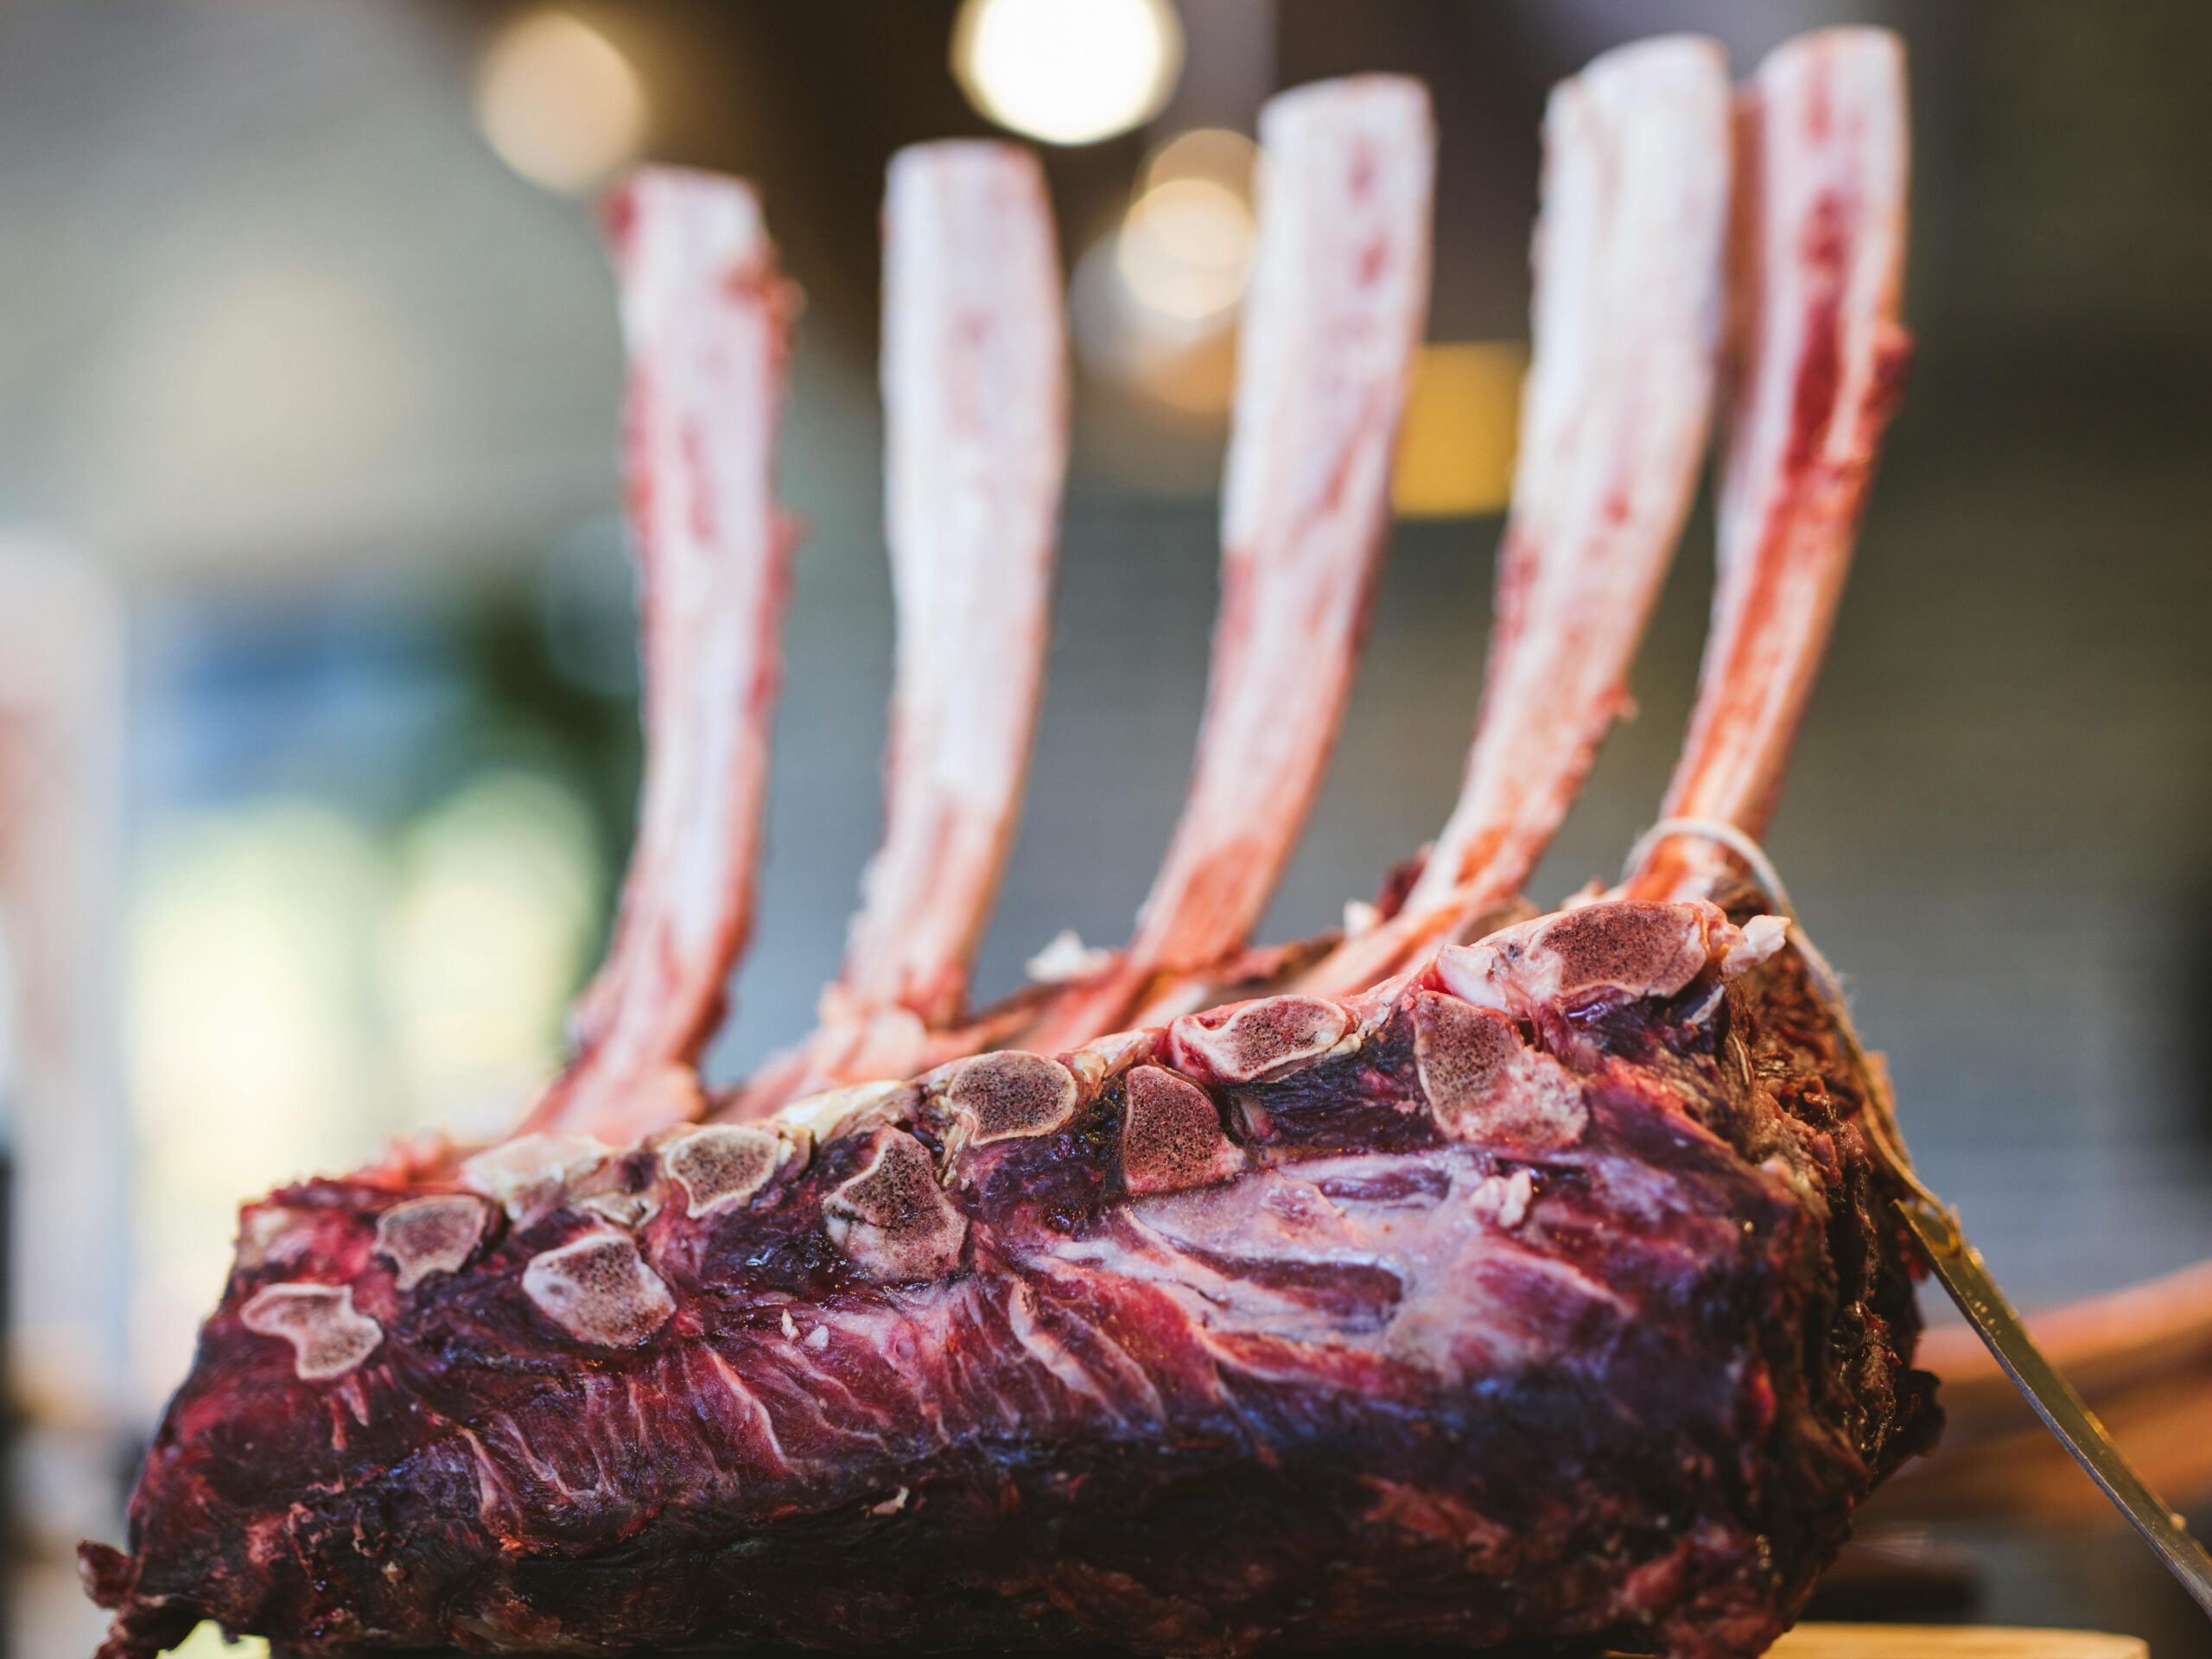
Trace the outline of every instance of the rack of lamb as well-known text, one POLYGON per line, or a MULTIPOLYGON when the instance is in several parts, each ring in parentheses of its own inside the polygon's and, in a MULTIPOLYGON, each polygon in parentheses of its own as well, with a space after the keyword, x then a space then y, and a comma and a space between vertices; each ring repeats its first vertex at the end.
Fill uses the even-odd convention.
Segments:
POLYGON ((1274 99, 1223 518, 1224 597, 1188 804, 1128 944, 1069 957, 1011 999, 971 1012, 965 983, 1014 821, 1040 688, 1066 426, 1061 284, 1039 167, 997 144, 924 145, 893 162, 886 219, 889 538, 900 619, 884 840, 817 1029, 740 1087, 709 1088, 695 1070, 747 925, 791 534, 772 484, 792 304, 751 191, 703 175, 646 172, 613 213, 632 373, 626 435, 643 579, 648 760, 636 847, 608 960, 577 1007, 574 1057, 513 1137, 492 1147, 422 1147, 248 1205, 230 1281, 147 1459, 124 1550, 85 1546, 86 1580, 116 1618, 105 1659, 144 1659, 209 1618, 297 1656, 435 1649, 601 1654, 777 1642, 832 1650, 1097 1648, 1202 1656, 1363 1645, 1617 1643, 1688 1659, 1757 1655, 1794 1620, 1871 1489, 1935 1435, 1887 1099, 1755 853, 1823 646, 1906 348, 1897 321, 1906 166, 1902 54, 1890 35, 1854 29, 1792 41, 1736 89, 1717 46, 1675 36, 1612 52, 1557 89, 1548 106, 1532 368, 1484 696, 1460 801, 1414 874, 1345 935, 1263 950, 1249 938, 1326 766, 1387 530, 1391 448, 1426 311, 1433 133, 1422 88, 1379 76, 1310 86, 1274 99), (1620 885, 1540 915, 1519 894, 1617 713, 1719 411, 1719 578, 1702 685, 1660 835, 1620 885))

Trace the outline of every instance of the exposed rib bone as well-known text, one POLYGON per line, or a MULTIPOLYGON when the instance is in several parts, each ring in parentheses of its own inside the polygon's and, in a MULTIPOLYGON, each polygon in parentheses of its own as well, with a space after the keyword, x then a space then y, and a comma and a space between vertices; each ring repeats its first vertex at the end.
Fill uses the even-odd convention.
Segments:
POLYGON ((1194 775, 1180 819, 1122 962, 1104 979, 1063 999, 1033 1039, 1048 1047, 1068 1046, 1122 1022, 1150 980, 1211 968, 1245 943, 1282 870, 1312 804, 1348 694, 1389 519, 1389 486, 1398 421, 1426 315, 1435 136, 1425 89, 1410 79, 1363 77, 1310 86, 1274 98, 1263 110, 1261 234, 1243 324, 1233 436, 1224 479, 1223 594, 1194 775))
POLYGON ((791 1096, 870 1077, 911 1073, 931 1065, 930 1033, 956 1021, 1016 821, 1043 684, 1057 521, 1066 459, 1067 384, 1061 282, 1046 181, 1033 154, 1010 145, 956 141, 913 146, 893 157, 886 205, 883 389, 887 420, 887 525, 898 613, 898 660, 886 768, 886 837, 868 869, 840 977, 825 990, 817 1031, 751 1079, 731 1115, 756 1117, 791 1096))
POLYGON ((1363 78, 1304 88, 1273 99, 1263 112, 1262 226, 1243 333, 1234 436, 1224 477, 1223 597, 1209 696, 1190 796, 1128 949, 1135 965, 1172 971, 1210 966, 1244 942, 1273 888, 1311 805, 1347 697, 1389 521, 1389 485, 1397 426, 1428 299, 1434 136, 1426 92, 1413 80, 1363 78))
POLYGON ((852 1008, 901 1006, 934 1025, 956 1017, 1015 823, 1043 682, 1056 525, 1066 455, 1066 386, 1060 276, 1043 174, 1030 152, 999 144, 951 143, 906 149, 891 164, 887 207, 883 385, 888 429, 887 526, 899 615, 897 680, 887 761, 886 840, 870 867, 836 997, 852 1008))
MULTIPOLYGON (((1886 31, 1847 29, 1802 35, 1771 54, 1740 97, 1738 125, 1743 166, 1735 301, 1741 353, 1731 393, 1719 513, 1719 577, 1697 706, 1662 817, 1719 820, 1757 836, 1764 829, 1829 633, 1884 428, 1900 395, 1910 340, 1897 320, 1905 244, 1908 121, 1901 43, 1886 31)), ((1662 843, 1634 887, 1643 893, 1700 891, 1726 861, 1715 842, 1685 837, 1662 843)))
POLYGON ((646 751, 639 828, 610 953, 572 1014, 575 1057, 525 1122, 524 1129, 584 1132, 620 1143, 696 1109, 697 1090, 654 1074, 690 1062, 720 1020, 727 976, 749 932, 772 709, 780 669, 778 639, 794 534, 775 504, 772 467, 796 292, 779 274, 754 192, 738 181, 681 170, 647 169, 615 196, 611 220, 631 365, 625 434, 630 505, 641 566, 646 751))
POLYGON ((1610 52, 1554 91, 1547 111, 1543 213, 1536 243, 1534 364, 1526 391, 1511 516, 1500 552, 1497 612, 1482 710, 1460 798, 1397 917, 1347 941, 1302 982, 1321 994, 1348 994, 1398 969, 1423 946, 1466 926, 1517 893, 1558 827, 1626 698, 1625 677, 1694 491, 1713 397, 1729 190, 1729 80, 1721 48, 1705 39, 1673 36, 1610 52))

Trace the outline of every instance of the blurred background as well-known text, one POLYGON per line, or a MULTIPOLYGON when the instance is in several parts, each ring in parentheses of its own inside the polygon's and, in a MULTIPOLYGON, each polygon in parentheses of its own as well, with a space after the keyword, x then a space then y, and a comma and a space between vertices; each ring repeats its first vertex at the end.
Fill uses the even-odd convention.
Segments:
MULTIPOLYGON (((1854 19, 1899 28, 1913 59, 1916 198, 1908 313, 1922 346, 1771 849, 1895 1071, 1915 1152, 2024 1304, 2053 1304, 2212 1258, 2212 248, 2211 10, 2199 4, 1726 0, 650 0, 558 8, 406 0, 10 0, 0 11, 0 1134, 7 1158, 11 1652, 82 1655, 96 1626, 67 1560, 77 1535, 116 1534, 118 1492, 223 1276, 238 1199, 428 1125, 487 1133, 508 1120, 558 1054, 561 1009, 601 944, 638 778, 632 601, 614 448, 620 355, 593 194, 642 157, 748 175, 807 302, 782 466, 785 498, 804 518, 759 931, 709 1071, 729 1079, 807 1026, 874 836, 892 622, 880 525, 876 213, 887 155, 912 140, 1014 130, 1040 142, 1057 201, 1077 359, 1076 435, 1050 681, 1029 804, 978 980, 991 995, 1057 930, 1122 938, 1187 777, 1214 597, 1217 480, 1249 239, 1249 133, 1274 89, 1351 70, 1411 71, 1430 83, 1441 123, 1435 298, 1396 489, 1402 518, 1331 780, 1266 929, 1281 938, 1325 927, 1440 825, 1458 783, 1478 689, 1525 340, 1541 108, 1548 85, 1622 40, 1684 28, 1723 38, 1740 71, 1799 29, 1854 19)), ((1895 1609, 2127 1629, 2172 1656, 2212 1649, 2148 1559, 2076 1503, 2063 1531, 2022 1516, 1897 1516, 1855 1567, 1895 1609)), ((1700 508, 1635 676, 1641 716, 1614 737, 1534 894, 1548 902, 1618 863, 1658 799, 1688 709, 1710 582, 1711 524, 1700 508)))

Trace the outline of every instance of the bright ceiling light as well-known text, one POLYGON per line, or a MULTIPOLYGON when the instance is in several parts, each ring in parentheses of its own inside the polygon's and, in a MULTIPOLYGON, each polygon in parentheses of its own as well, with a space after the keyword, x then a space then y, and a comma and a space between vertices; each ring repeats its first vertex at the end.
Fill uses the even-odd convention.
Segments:
POLYGON ((976 108, 1003 126, 1053 143, 1083 145, 1124 132, 1156 115, 1173 90, 1181 67, 1183 41, 1179 20, 1169 0, 964 0, 955 27, 951 60, 955 73, 976 108))
POLYGON ((575 192, 597 186, 636 156, 645 138, 646 110, 642 86, 633 66, 606 36, 575 16, 557 10, 528 13, 501 30, 485 53, 478 80, 476 103, 479 122, 492 148, 518 173, 550 188, 575 192))

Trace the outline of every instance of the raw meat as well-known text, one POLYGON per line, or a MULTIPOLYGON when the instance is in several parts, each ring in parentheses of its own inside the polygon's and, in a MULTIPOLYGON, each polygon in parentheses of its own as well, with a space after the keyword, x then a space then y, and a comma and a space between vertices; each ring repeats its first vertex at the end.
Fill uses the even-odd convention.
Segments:
MULTIPOLYGON (((143 1659, 208 1617, 304 1656, 397 1648, 608 1653, 776 1641, 850 1652, 978 1646, 1225 1655, 1359 1645, 1618 1643, 1695 1659, 1756 1655, 1795 1617, 1867 1491, 1936 1430, 1891 1164, 1869 1148, 1883 1121, 1865 1059, 1791 930, 1725 849, 1764 820, 1821 649, 1894 372, 1904 109, 1895 43, 1875 31, 1834 31, 1792 42, 1763 68, 1746 124, 1758 223, 1809 216, 1832 241, 1770 233, 1738 281, 1830 297, 1751 348, 1730 473, 1719 617, 1682 775, 1677 828, 1620 892, 1422 954, 1378 985, 1237 1001, 1117 1035, 952 1058, 911 1080, 850 1083, 753 1122, 714 1122, 690 1067, 710 959, 741 933, 750 848, 718 847, 702 918, 661 1001, 631 989, 631 916, 686 924, 647 785, 646 823, 604 994, 650 1039, 587 1050, 527 1133, 466 1158, 429 1149, 250 1205, 231 1280, 157 1437, 132 1505, 130 1554, 86 1545, 87 1582, 118 1617, 105 1659, 143 1659), (1794 386, 1803 443, 1753 439, 1774 378, 1794 386)), ((1508 606, 1500 652, 1543 651, 1580 688, 1550 743, 1529 742, 1510 818, 1539 844, 1566 806, 1640 625, 1589 619, 1611 596, 1580 580, 1530 578, 1508 606)), ((1259 900, 1181 908, 1205 950, 1132 951, 1129 996, 1218 981, 1259 900)), ((1649 72, 1710 114, 1711 50, 1674 41, 1592 67, 1592 86, 1649 72)), ((1624 581, 1656 581, 1680 478, 1654 463, 1662 500, 1624 581)), ((867 993, 880 1006, 945 1017, 928 972, 867 993)), ((1300 810, 1326 740, 1258 800, 1300 810)), ((681 755, 746 756, 724 722, 679 736, 681 755)), ((1103 977, 1016 1005, 1096 1009, 1103 977)), ((994 853, 946 903, 980 913, 994 853)), ((957 969, 973 936, 963 922, 925 955, 957 969)), ((1483 724, 1543 720, 1502 705, 1497 670, 1483 724)), ((1001 757, 1027 747, 1020 721, 991 726, 1001 757)), ((742 642, 758 662, 773 626, 752 616, 742 642)))
POLYGON ((1452 949, 1390 999, 1276 997, 1065 1055, 986 1054, 918 1080, 847 1090, 766 1123, 677 1129, 634 1151, 526 1138, 436 1183, 307 1182, 248 1210, 240 1259, 133 1503, 133 1556, 87 1548, 95 1592, 121 1612, 109 1659, 148 1654, 208 1616, 308 1654, 389 1646, 599 1652, 769 1640, 837 1649, 1120 1646, 1154 1654, 1585 1636, 1648 1641, 1678 1656, 1754 1654, 1786 1624, 1844 1535, 1853 1503, 1933 1429, 1904 1252, 1853 1119, 1862 1098, 1796 963, 1771 928, 1737 929, 1709 904, 1595 904, 1452 949))

